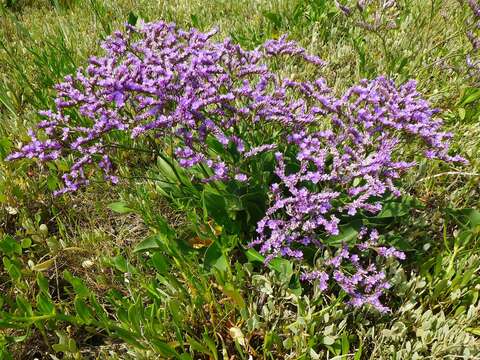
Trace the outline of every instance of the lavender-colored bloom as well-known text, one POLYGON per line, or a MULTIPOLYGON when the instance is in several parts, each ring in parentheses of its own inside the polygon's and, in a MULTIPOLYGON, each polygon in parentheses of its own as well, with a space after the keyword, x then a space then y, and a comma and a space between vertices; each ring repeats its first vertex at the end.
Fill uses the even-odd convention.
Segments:
POLYGON ((247 175, 240 173, 235 175, 235 180, 242 182, 246 182, 248 179, 247 175))
POLYGON ((317 280, 319 281, 318 286, 321 291, 324 291, 328 289, 328 284, 329 276, 326 272, 320 271, 314 271, 310 272, 301 274, 300 279, 303 281, 313 282, 313 281, 317 280))
POLYGON ((270 151, 276 149, 277 145, 278 144, 263 144, 265 145, 258 146, 251 149, 244 154, 245 159, 246 158, 249 158, 254 156, 260 153, 267 152, 265 151, 270 151))

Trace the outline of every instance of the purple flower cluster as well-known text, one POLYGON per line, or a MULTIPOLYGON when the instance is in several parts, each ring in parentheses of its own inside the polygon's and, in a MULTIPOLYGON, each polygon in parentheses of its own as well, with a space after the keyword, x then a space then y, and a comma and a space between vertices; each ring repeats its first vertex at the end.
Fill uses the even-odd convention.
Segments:
POLYGON ((344 292, 350 296, 349 303, 355 307, 359 307, 368 304, 383 312, 388 312, 390 309, 381 303, 380 298, 390 286, 386 278, 385 272, 379 268, 380 259, 387 259, 392 258, 401 260, 405 259, 405 254, 392 247, 379 246, 378 242, 379 238, 378 232, 374 229, 370 231, 363 227, 358 236, 362 242, 351 248, 345 245, 339 249, 336 255, 323 261, 322 267, 329 272, 317 270, 303 273, 301 279, 309 282, 318 281, 318 286, 321 291, 325 291, 329 288, 328 284, 329 280, 334 281, 344 292), (371 253, 376 254, 376 263, 368 262, 372 257, 371 253))
POLYGON ((32 141, 11 155, 8 159, 33 158, 52 160, 72 154, 74 162, 71 173, 63 175, 65 186, 59 193, 74 191, 89 181, 87 167, 97 165, 103 172, 106 179, 117 182, 109 157, 113 153, 109 135, 121 131, 134 139, 141 136, 166 139, 176 147, 175 152, 181 166, 190 167, 201 164, 212 172, 204 181, 223 180, 232 175, 244 181, 245 175, 237 174, 236 165, 224 163, 233 159, 224 159, 207 144, 207 140, 214 141, 226 148, 233 144, 240 155, 246 151, 246 159, 276 146, 251 143, 248 149, 238 133, 240 123, 276 122, 285 123, 314 122, 313 114, 306 112, 306 100, 291 101, 287 92, 288 82, 284 84, 267 66, 267 59, 274 56, 297 56, 317 66, 322 66, 323 62, 317 57, 309 54, 295 43, 282 38, 268 41, 259 49, 247 52, 227 39, 220 43, 209 41, 215 32, 201 33, 194 29, 187 31, 180 30, 173 24, 159 22, 147 24, 138 29, 127 25, 126 33, 115 32, 101 45, 108 54, 104 57, 91 57, 86 68, 79 68, 76 74, 65 77, 64 82, 57 85, 56 111, 41 112, 47 119, 38 125, 46 137, 43 142, 31 131, 32 141), (82 122, 72 120, 72 114, 80 115, 82 122))
MULTIPOLYGON (((325 130, 307 127, 288 135, 286 141, 294 150, 287 153, 275 153, 277 161, 276 174, 279 180, 271 185, 272 204, 264 217, 257 225, 258 238, 250 245, 260 245, 260 253, 267 255, 266 262, 277 256, 299 258, 303 256, 302 248, 307 245, 324 246, 326 237, 339 234, 340 217, 352 216, 360 212, 374 214, 382 209, 381 199, 387 195, 399 196, 400 192, 394 184, 404 171, 415 165, 414 161, 401 160, 405 155, 401 153, 405 143, 418 141, 417 148, 424 148, 424 157, 441 159, 450 162, 465 160, 460 157, 447 155, 449 135, 440 131, 441 122, 432 118, 436 112, 416 91, 415 82, 411 81, 397 88, 392 81, 380 77, 372 81, 364 81, 348 90, 340 97, 322 97, 322 121, 317 124, 325 130), (295 171, 287 171, 287 155, 289 165, 293 162, 297 164, 295 171)), ((379 297, 387 287, 383 274, 373 263, 366 267, 362 267, 357 254, 350 256, 348 248, 344 247, 340 255, 327 265, 334 267, 331 279, 350 295, 354 306, 358 306, 368 303, 383 311, 385 307, 379 305, 379 297), (344 276, 340 268, 344 260, 350 262, 357 270, 353 277, 344 276)), ((393 257, 401 259, 405 256, 394 248, 375 246, 376 255, 384 258, 393 257)), ((321 290, 326 289, 327 273, 315 271, 314 275, 306 273, 303 279, 319 278, 321 290)), ((370 253, 376 233, 372 231, 370 243, 356 246, 356 251, 370 253)), ((313 100, 320 96, 313 91, 307 94, 313 100)))
POLYGON ((354 24, 359 27, 370 31, 374 31, 395 29, 397 27, 395 20, 399 6, 398 2, 395 0, 371 0, 339 1, 335 0, 334 3, 336 7, 340 10, 343 15, 354 18, 355 20, 354 24))
POLYGON ((351 88, 340 98, 328 98, 328 114, 319 125, 328 128, 322 131, 305 129, 289 134, 286 142, 294 147, 298 171, 286 172, 285 155, 280 152, 276 153, 277 164, 276 171, 279 181, 271 185, 271 191, 273 203, 257 226, 258 238, 254 243, 261 244, 261 252, 271 257, 288 255, 298 257, 300 253, 291 251, 292 244, 298 243, 304 246, 321 239, 320 229, 327 235, 338 235, 339 214, 353 215, 360 211, 375 213, 381 210, 381 198, 388 194, 401 195, 394 183, 404 171, 414 165, 414 161, 398 160, 404 143, 419 140, 419 147, 425 146, 424 157, 451 161, 464 161, 460 156, 451 157, 447 153, 449 135, 438 130, 442 122, 431 119, 435 113, 415 90, 415 83, 411 81, 398 88, 389 80, 381 77, 371 81, 365 81, 351 88))
MULTIPOLYGON (((135 28, 128 25, 126 33, 116 32, 102 44, 107 56, 90 58, 88 66, 57 85, 56 110, 41 112, 47 119, 39 123, 37 131, 30 131, 31 141, 8 159, 31 158, 47 161, 68 157, 73 160, 70 171, 62 176, 65 186, 58 193, 74 191, 87 184, 95 166, 100 169, 106 180, 116 183, 114 158, 118 134, 126 134, 131 142, 147 139, 165 153, 172 151, 179 165, 185 168, 201 168, 202 181, 237 181, 241 183, 256 181, 252 165, 260 154, 274 151, 276 160, 275 181, 270 186, 271 205, 257 227, 258 236, 251 245, 258 245, 268 261, 277 256, 302 258, 304 246, 325 247, 325 237, 338 234, 341 219, 361 212, 374 213, 382 209, 381 199, 389 194, 400 195, 394 183, 403 172, 415 164, 414 159, 404 160, 404 143, 417 142, 426 158, 461 162, 462 158, 448 156, 449 134, 441 132, 441 121, 434 119, 435 112, 416 90, 414 80, 398 87, 391 80, 381 77, 370 81, 364 80, 337 97, 328 87, 324 79, 297 81, 282 77, 271 69, 271 58, 296 57, 311 64, 319 71, 324 62, 284 36, 248 52, 228 39, 218 43, 211 40, 215 32, 184 31, 160 21, 135 28)), ((380 246, 375 242, 375 231, 371 231, 367 241, 351 249, 342 247, 340 254, 324 264, 324 269, 303 274, 305 280, 319 279, 321 290, 328 290, 328 282, 335 282, 350 296, 352 305, 371 304, 383 311, 379 298, 388 285, 383 272, 374 264, 363 265, 372 250, 379 258, 402 258, 403 254, 392 248, 380 246), (350 275, 344 271, 348 267, 356 270, 350 275)))

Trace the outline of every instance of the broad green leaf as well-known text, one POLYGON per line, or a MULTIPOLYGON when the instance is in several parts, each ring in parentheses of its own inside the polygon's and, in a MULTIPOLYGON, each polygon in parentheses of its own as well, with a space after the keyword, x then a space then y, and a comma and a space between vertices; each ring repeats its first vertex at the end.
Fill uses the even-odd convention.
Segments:
POLYGON ((3 257, 3 262, 5 269, 13 280, 15 281, 19 281, 21 279, 22 275, 21 270, 14 261, 12 261, 6 257, 3 257))
POLYGON ((6 235, 5 234, 2 240, 0 240, 0 251, 4 253, 5 255, 10 256, 15 254, 20 255, 22 254, 22 248, 20 243, 14 238, 10 235, 6 235))
POLYGON ((335 342, 335 338, 330 336, 327 336, 323 337, 323 341, 322 339, 323 344, 328 345, 333 345, 335 342))
POLYGON ((83 299, 77 296, 74 301, 75 310, 77 316, 83 323, 88 324, 94 319, 93 315, 90 309, 86 303, 83 299))
POLYGON ((39 287, 41 291, 48 294, 49 292, 49 285, 48 280, 43 274, 39 272, 37 275, 37 279, 36 280, 39 287))
POLYGON ((125 214, 133 212, 133 209, 129 208, 126 203, 122 202, 113 202, 108 205, 108 209, 109 208, 113 211, 120 214, 125 214))
POLYGON ((171 346, 167 343, 163 341, 156 339, 150 339, 150 340, 153 344, 155 348, 159 353, 161 355, 165 357, 166 358, 179 358, 179 355, 177 351, 171 346))
POLYGON ((132 12, 129 12, 128 17, 128 21, 127 19, 128 24, 131 24, 129 25, 135 26, 137 22, 138 18, 139 17, 132 12))
POLYGON ((38 310, 40 310, 41 313, 46 314, 53 314, 55 311, 55 306, 52 301, 50 297, 50 296, 43 292, 39 293, 36 299, 36 306, 38 310))
POLYGON ((160 247, 158 243, 158 239, 156 235, 152 235, 154 236, 150 236, 143 240, 135 246, 134 251, 135 252, 140 252, 154 250, 158 250, 160 247))
POLYGON ((223 292, 232 299, 239 309, 241 309, 245 308, 245 302, 241 294, 238 289, 235 288, 232 284, 228 283, 223 287, 223 292))
POLYGON ((214 267, 222 272, 226 272, 229 268, 229 264, 228 260, 216 242, 213 242, 208 248, 205 254, 204 259, 204 263, 209 267, 214 267))
MULTIPOLYGON (((283 279, 288 279, 292 276, 293 272, 293 265, 291 261, 287 259, 281 258, 273 258, 267 265, 270 269, 274 270, 280 274, 282 274, 283 279)), ((265 257, 256 250, 252 248, 245 252, 247 259, 251 262, 259 262, 263 263, 265 261, 265 257)))
POLYGON ((64 271, 64 277, 72 286, 74 290, 74 291, 79 298, 85 298, 89 296, 90 295, 90 291, 89 290, 85 285, 82 280, 74 276, 69 272, 68 271, 64 271))
POLYGON ((203 205, 209 217, 211 217, 216 223, 226 227, 227 228, 231 228, 232 222, 228 215, 225 198, 218 194, 205 190, 202 195, 203 201, 203 205))
POLYGON ((33 313, 32 306, 29 301, 29 300, 22 296, 17 296, 15 299, 15 301, 19 309, 23 312, 23 316, 28 317, 33 316, 33 313))
POLYGON ((346 225, 340 226, 340 231, 338 235, 329 237, 325 240, 327 244, 334 246, 338 246, 344 243, 348 243, 349 244, 354 243, 357 238, 358 232, 358 228, 359 228, 356 224, 354 225, 346 225))
POLYGON ((274 258, 269 262, 268 266, 278 272, 285 281, 289 281, 289 280, 293 274, 293 265, 292 261, 282 258, 274 258))
POLYGON ((249 248, 245 253, 245 254, 250 262, 261 262, 263 263, 265 259, 266 258, 262 255, 256 250, 252 248, 249 248))
POLYGON ((48 260, 47 260, 37 264, 32 267, 32 270, 40 272, 45 271, 46 271, 52 267, 55 261, 55 259, 53 258, 48 260))
POLYGON ((465 90, 465 93, 461 101, 460 100, 460 105, 464 106, 474 102, 480 99, 480 89, 476 88, 469 88, 465 90))
POLYGON ((48 176, 47 181, 47 186, 50 191, 52 191, 56 190, 59 186, 59 181, 57 176, 52 174, 48 176))
POLYGON ((449 280, 447 279, 443 279, 439 281, 435 287, 432 295, 431 298, 432 301, 436 300, 440 295, 442 293, 449 287, 449 283, 448 285, 449 280))
POLYGON ((154 253, 150 261, 157 271, 161 274, 165 274, 170 271, 171 267, 171 265, 169 259, 164 255, 159 252, 155 252, 157 253, 154 253))
POLYGON ((388 201, 382 205, 382 209, 378 214, 373 217, 376 218, 385 218, 398 217, 403 216, 408 214, 411 208, 410 204, 409 204, 405 201, 388 201))

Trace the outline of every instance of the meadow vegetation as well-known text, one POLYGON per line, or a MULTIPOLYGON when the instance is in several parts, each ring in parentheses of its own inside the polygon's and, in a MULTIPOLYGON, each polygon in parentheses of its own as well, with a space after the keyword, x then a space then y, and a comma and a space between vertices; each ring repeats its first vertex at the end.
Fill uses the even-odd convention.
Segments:
MULTIPOLYGON (((480 358, 480 251, 480 88, 478 10, 475 1, 450 0, 344 1, 316 0, 181 0, 177 1, 89 0, 3 0, 0 4, 0 258, 0 359, 435 359, 480 358), (77 191, 53 195, 63 188, 62 175, 69 172, 73 157, 65 156, 46 163, 27 158, 8 162, 7 157, 29 142, 28 129, 46 119, 38 111, 55 108, 55 85, 88 64, 89 58, 107 54, 100 45, 117 30, 124 32, 130 26, 144 29, 148 22, 174 22, 179 29, 218 30, 211 40, 222 44, 225 37, 249 51, 284 35, 326 63, 320 68, 309 62, 290 58, 265 60, 272 72, 292 81, 314 80, 321 75, 337 99, 354 85, 386 76, 399 87, 414 78, 418 92, 437 113, 432 117, 443 120, 442 130, 453 133, 448 152, 435 154, 446 161, 421 157, 421 143, 408 136, 397 151, 402 158, 418 160, 395 184, 401 197, 375 193, 381 212, 369 214, 366 207, 341 217, 339 231, 321 232, 322 250, 304 250, 304 260, 295 260, 277 251, 248 247, 256 237, 255 228, 269 206, 268 192, 279 157, 267 152, 241 169, 259 184, 246 188, 240 176, 235 182, 222 177, 207 184, 192 180, 196 176, 217 176, 220 170, 183 168, 180 161, 193 159, 175 152, 172 144, 153 138, 134 138, 116 133, 108 135, 120 147, 115 153, 115 185, 90 169, 91 182, 77 191), (311 270, 324 260, 331 261, 347 242, 352 247, 362 230, 360 224, 372 225, 381 233, 381 241, 405 255, 387 257, 381 266, 390 286, 381 293, 381 305, 373 300, 352 307, 352 295, 337 283, 327 290, 311 270)), ((271 125, 250 130, 255 145, 280 136, 271 125)), ((208 142, 215 155, 239 158, 236 151, 208 142)), ((84 118, 73 111, 69 114, 81 125, 84 118)), ((290 145, 282 143, 286 154, 294 158, 290 145)), ((300 171, 292 161, 288 171, 300 171)), ((123 98, 114 97, 113 104, 123 103, 123 98)))

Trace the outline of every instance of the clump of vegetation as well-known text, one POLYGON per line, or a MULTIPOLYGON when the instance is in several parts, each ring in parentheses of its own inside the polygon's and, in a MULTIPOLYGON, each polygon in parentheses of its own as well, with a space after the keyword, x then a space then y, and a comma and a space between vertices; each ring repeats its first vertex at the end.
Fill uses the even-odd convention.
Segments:
POLYGON ((477 245, 479 226, 475 119, 479 91, 465 57, 476 49, 469 26, 473 2, 452 9, 443 2, 360 2, 356 4, 301 1, 294 3, 196 6, 188 3, 160 9, 159 16, 187 27, 211 28, 202 14, 213 14, 220 31, 181 30, 174 24, 147 18, 153 11, 151 3, 137 8, 125 1, 114 7, 94 2, 47 3, 39 7, 58 21, 46 39, 27 3, 6 4, 1 32, 12 41, 2 43, 3 68, 11 70, 2 87, 0 117, 10 120, 2 124, 0 201, 4 210, 0 248, 3 258, 0 304, 0 356, 7 358, 231 358, 415 358, 451 356, 476 357, 480 352, 478 314, 477 245), (425 45, 417 51, 403 39, 406 30, 425 45), (282 35, 288 28, 291 39, 317 38, 306 48, 282 35), (472 134, 462 147, 455 134, 472 134), (435 32, 442 21, 449 24, 448 31, 435 32), (39 109, 54 109, 40 112, 42 119, 31 121, 39 109), (111 31, 127 20, 124 32, 111 31), (229 28, 229 39, 218 42, 229 28), (237 22, 240 13, 249 21, 237 22), (91 45, 102 37, 101 47, 91 45), (90 55, 88 67, 80 67, 90 55))

